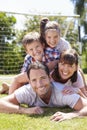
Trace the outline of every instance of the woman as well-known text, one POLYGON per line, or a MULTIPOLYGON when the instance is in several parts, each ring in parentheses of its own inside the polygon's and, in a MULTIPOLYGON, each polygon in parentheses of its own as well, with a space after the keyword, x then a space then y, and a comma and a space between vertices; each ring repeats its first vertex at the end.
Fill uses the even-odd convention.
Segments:
POLYGON ((79 68, 78 64, 79 58, 77 53, 74 49, 71 49, 67 50, 61 53, 57 67, 55 68, 51 74, 51 76, 52 80, 65 84, 65 87, 63 89, 63 93, 69 93, 76 92, 81 94, 81 96, 86 97, 87 95, 83 79, 81 73, 79 72, 79 68))

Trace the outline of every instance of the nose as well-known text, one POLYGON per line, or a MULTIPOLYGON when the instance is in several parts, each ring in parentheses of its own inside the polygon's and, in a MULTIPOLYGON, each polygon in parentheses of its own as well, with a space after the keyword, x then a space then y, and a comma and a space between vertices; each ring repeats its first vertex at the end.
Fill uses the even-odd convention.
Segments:
POLYGON ((51 43, 54 43, 54 38, 51 38, 50 42, 51 40, 51 43))
POLYGON ((67 65, 64 65, 63 69, 66 71, 69 69, 67 65))
POLYGON ((36 49, 33 49, 33 54, 35 55, 37 51, 36 49))
POLYGON ((41 87, 42 83, 41 79, 40 81, 39 79, 37 82, 37 87, 41 87))

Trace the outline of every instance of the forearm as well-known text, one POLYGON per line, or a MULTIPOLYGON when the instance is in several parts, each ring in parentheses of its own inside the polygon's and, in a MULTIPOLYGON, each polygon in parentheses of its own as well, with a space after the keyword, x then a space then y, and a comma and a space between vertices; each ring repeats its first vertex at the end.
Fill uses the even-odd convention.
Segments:
MULTIPOLYGON (((79 111, 78 112, 78 116, 82 116, 80 117, 84 116, 87 116, 87 106, 84 107, 84 108, 79 111)), ((86 98, 86 100, 87 100, 87 99, 86 98)))
POLYGON ((44 112, 42 108, 38 107, 33 107, 29 108, 25 107, 22 107, 18 105, 13 104, 4 100, 0 100, 0 113, 9 113, 10 114, 14 113, 19 114, 30 114, 28 115, 35 114, 42 114, 44 112))
POLYGON ((9 94, 13 93, 14 91, 28 82, 29 82, 26 71, 25 73, 22 73, 14 77, 13 82, 12 82, 10 87, 9 90, 9 94))
POLYGON ((52 71, 54 69, 58 62, 58 60, 54 60, 56 61, 52 61, 48 63, 47 64, 47 65, 50 71, 52 71))
POLYGON ((0 113, 20 113, 19 107, 20 109, 19 105, 16 105, 11 103, 4 100, 0 100, 0 113))

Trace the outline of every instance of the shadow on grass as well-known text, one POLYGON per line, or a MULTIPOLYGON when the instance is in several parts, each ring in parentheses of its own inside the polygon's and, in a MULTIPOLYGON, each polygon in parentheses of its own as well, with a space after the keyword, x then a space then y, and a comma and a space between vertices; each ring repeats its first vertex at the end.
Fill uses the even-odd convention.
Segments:
POLYGON ((59 108, 60 107, 55 107, 51 108, 53 107, 49 108, 45 107, 46 108, 42 108, 44 109, 44 113, 40 115, 26 115, 29 117, 38 118, 47 116, 45 117, 49 116, 48 117, 53 115, 54 114, 59 111, 62 112, 67 113, 73 111, 71 108, 67 107, 59 108))

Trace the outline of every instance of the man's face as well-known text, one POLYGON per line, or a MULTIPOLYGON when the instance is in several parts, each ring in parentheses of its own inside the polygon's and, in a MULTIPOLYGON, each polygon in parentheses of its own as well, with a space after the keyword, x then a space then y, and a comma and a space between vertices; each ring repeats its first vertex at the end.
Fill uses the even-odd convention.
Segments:
POLYGON ((30 83, 35 92, 42 98, 46 96, 47 96, 47 95, 51 88, 50 85, 50 81, 49 77, 44 70, 40 69, 34 70, 36 69, 32 69, 31 71, 30 69, 30 83))
POLYGON ((43 47, 41 43, 37 41, 35 41, 30 44, 26 46, 27 54, 28 54, 33 58, 36 60, 41 61, 42 61, 42 57, 44 52, 43 51, 43 47))

